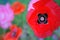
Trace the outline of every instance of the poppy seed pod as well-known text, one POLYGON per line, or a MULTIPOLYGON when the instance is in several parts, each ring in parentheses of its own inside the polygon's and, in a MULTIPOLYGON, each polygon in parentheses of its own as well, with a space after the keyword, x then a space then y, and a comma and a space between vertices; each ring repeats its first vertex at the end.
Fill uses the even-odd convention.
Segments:
POLYGON ((31 9, 29 10, 26 18, 27 18, 27 22, 30 26, 34 32, 37 37, 41 38, 45 38, 52 35, 53 31, 57 29, 58 28, 60 23, 59 24, 60 18, 59 20, 60 14, 60 7, 57 5, 59 4, 57 4, 52 0, 43 0, 45 1, 39 0, 41 1, 37 1, 37 2, 33 4, 33 8, 35 9, 31 9))

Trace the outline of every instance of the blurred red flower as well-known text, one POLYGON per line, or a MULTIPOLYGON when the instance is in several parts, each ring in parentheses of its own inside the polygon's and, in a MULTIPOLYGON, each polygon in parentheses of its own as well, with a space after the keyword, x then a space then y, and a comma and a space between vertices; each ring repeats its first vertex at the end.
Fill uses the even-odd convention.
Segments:
POLYGON ((34 9, 32 9, 28 12, 27 17, 27 21, 30 26, 34 32, 37 37, 41 38, 45 38, 52 35, 53 31, 58 28, 58 27, 60 23, 59 24, 60 18, 59 20, 60 14, 60 6, 59 8, 58 3, 57 5, 54 1, 50 0, 42 0, 44 1, 41 0, 33 4, 34 9))
POLYGON ((15 25, 12 25, 10 29, 10 33, 9 31, 4 37, 4 40, 18 40, 18 39, 21 35, 22 31, 23 30, 15 25))
POLYGON ((16 3, 15 1, 12 5, 12 8, 16 16, 17 15, 21 13, 25 10, 25 5, 21 3, 16 1, 16 3))

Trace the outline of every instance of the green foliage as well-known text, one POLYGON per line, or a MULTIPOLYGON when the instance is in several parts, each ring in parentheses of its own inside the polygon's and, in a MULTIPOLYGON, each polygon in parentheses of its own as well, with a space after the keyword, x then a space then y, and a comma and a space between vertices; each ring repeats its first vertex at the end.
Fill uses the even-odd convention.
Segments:
POLYGON ((55 1, 60 7, 60 0, 54 0, 55 1))
POLYGON ((0 29, 0 34, 1 36, 4 32, 4 31, 1 27, 0 29))

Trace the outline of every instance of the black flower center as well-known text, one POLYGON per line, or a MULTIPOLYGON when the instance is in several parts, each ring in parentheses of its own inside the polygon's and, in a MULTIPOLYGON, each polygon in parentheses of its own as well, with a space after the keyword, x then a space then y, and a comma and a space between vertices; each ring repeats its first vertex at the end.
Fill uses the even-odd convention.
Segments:
POLYGON ((12 35, 12 37, 16 37, 16 32, 13 32, 12 35))
POLYGON ((38 21, 37 19, 38 24, 43 24, 41 23, 47 24, 48 20, 47 21, 48 16, 47 13, 43 13, 45 14, 38 14, 38 21))

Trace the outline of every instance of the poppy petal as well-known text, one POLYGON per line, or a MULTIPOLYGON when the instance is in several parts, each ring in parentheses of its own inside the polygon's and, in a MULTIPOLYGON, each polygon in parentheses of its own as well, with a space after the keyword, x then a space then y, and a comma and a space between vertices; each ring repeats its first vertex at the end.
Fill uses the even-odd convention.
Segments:
POLYGON ((53 0, 49 0, 45 1, 47 0, 41 1, 43 0, 39 1, 33 4, 34 9, 28 11, 27 17, 26 18, 28 23, 34 32, 37 37, 41 38, 45 38, 52 35, 53 31, 57 29, 59 26, 59 24, 60 20, 59 22, 60 18, 59 20, 60 15, 59 17, 60 13, 60 8, 53 0), (43 15, 46 20, 43 21, 43 23, 39 20, 43 20, 39 18, 42 16, 41 15, 43 15), (38 19, 39 21, 40 22, 37 21, 38 19), (39 16, 37 15, 40 14, 39 16), (53 8, 53 6, 54 6, 54 7, 53 8), (57 12, 57 10, 58 10, 58 11, 57 12), (47 15, 46 16, 46 14, 47 14, 47 15))
POLYGON ((15 25, 12 25, 10 29, 10 33, 9 31, 4 37, 4 40, 18 40, 18 39, 21 35, 22 31, 23 30, 15 25))
POLYGON ((23 4, 19 2, 15 2, 12 4, 12 8, 15 14, 16 15, 17 15, 23 12, 24 11, 26 6, 23 4))

